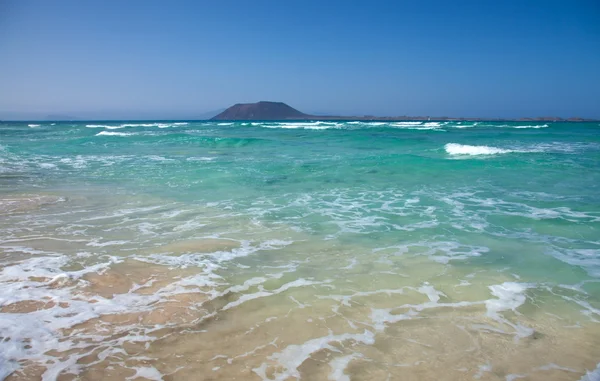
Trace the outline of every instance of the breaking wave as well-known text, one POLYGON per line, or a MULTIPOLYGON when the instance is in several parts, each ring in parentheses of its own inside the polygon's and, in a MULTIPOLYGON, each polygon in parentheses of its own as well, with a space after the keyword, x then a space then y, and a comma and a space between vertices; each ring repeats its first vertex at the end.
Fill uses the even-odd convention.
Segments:
POLYGON ((94 136, 127 136, 134 135, 131 133, 115 132, 109 131, 103 131, 99 133, 94 136))
POLYGON ((447 153, 451 155, 467 155, 471 156, 484 155, 493 155, 509 153, 514 152, 513 150, 497 148, 498 147, 484 146, 465 145, 454 143, 449 143, 444 146, 447 153))
POLYGON ((150 127, 167 128, 172 127, 185 126, 189 124, 188 122, 178 122, 174 123, 128 123, 115 125, 93 124, 88 124, 84 127, 91 128, 96 128, 117 129, 131 127, 150 127))

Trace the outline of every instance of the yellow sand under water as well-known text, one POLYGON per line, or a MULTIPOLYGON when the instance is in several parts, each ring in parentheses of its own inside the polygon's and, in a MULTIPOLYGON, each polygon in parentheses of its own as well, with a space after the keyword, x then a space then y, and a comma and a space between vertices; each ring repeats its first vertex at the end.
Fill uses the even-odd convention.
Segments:
MULTIPOLYGON (((2 243, 2 287, 15 287, 15 299, 1 304, 0 316, 17 324, 28 316, 36 316, 56 342, 46 342, 44 351, 13 359, 21 365, 6 380, 52 379, 113 380, 135 379, 194 380, 281 380, 298 378, 310 380, 578 380, 600 360, 600 333, 596 310, 577 301, 581 291, 540 284, 525 284, 506 271, 434 261, 431 255, 400 253, 394 248, 373 250, 358 244, 324 240, 280 226, 268 228, 236 216, 222 217, 224 212, 206 208, 193 212, 201 223, 188 234, 174 234, 176 223, 161 233, 144 241, 124 240, 131 231, 117 228, 133 222, 109 216, 100 223, 78 214, 72 220, 74 228, 61 235, 56 230, 36 228, 6 238, 2 243), (27 270, 21 261, 69 256, 52 271, 27 270), (97 311, 74 324, 64 323, 78 313, 74 306, 97 311)), ((28 213, 44 206, 39 197, 12 204, 10 213, 28 213)), ((159 221, 165 211, 150 217, 159 221)), ((23 339, 23 353, 27 353, 27 339, 23 339)))

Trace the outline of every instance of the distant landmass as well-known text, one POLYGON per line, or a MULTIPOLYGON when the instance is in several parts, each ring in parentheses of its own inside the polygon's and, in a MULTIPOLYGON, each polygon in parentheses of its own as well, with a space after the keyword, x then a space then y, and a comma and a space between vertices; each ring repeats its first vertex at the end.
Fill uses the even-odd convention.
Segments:
POLYGON ((302 112, 282 102, 260 101, 255 103, 235 104, 209 120, 361 120, 384 121, 418 121, 431 120, 470 121, 490 121, 494 120, 513 121, 540 121, 544 122, 559 121, 579 122, 590 121, 596 121, 593 119, 587 119, 575 117, 571 118, 551 117, 520 118, 516 119, 494 118, 478 118, 435 116, 392 116, 382 117, 370 115, 356 116, 309 115, 302 112))
POLYGON ((293 119, 298 120, 315 118, 313 116, 303 113, 282 102, 277 102, 261 101, 256 103, 238 104, 233 105, 211 119, 212 120, 278 120, 293 119))
POLYGON ((110 110, 67 112, 43 112, 35 111, 29 112, 0 110, 0 121, 107 121, 116 120, 120 121, 181 120, 232 120, 294 120, 298 121, 309 120, 371 121, 501 121, 530 122, 597 122, 599 119, 594 119, 575 117, 566 118, 553 116, 548 116, 525 118, 485 118, 434 116, 409 116, 405 115, 393 116, 358 115, 351 116, 345 115, 332 115, 325 112, 314 112, 309 115, 282 102, 261 101, 254 103, 237 104, 228 108, 206 112, 196 112, 192 111, 178 112, 144 111, 110 110))

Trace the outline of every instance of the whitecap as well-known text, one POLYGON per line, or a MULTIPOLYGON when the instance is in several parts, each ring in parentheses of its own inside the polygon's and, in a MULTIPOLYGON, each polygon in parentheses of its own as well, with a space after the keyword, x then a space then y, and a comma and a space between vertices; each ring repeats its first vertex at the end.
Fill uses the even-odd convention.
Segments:
POLYGON ((544 124, 542 125, 531 125, 515 126, 512 128, 519 129, 533 129, 548 128, 549 126, 548 124, 544 124))
POLYGON ((322 130, 334 128, 342 128, 343 124, 342 123, 332 122, 317 121, 315 122, 295 122, 269 123, 252 123, 253 126, 259 126, 267 128, 272 128, 295 129, 303 129, 322 130))
POLYGON ((187 161, 201 161, 208 162, 213 161, 217 158, 213 157, 190 157, 185 160, 187 161))
POLYGON ((478 124, 480 123, 476 122, 472 124, 466 124, 464 125, 460 122, 456 124, 451 126, 451 127, 461 129, 466 128, 470 128, 478 126, 478 124))
POLYGON ((40 127, 40 125, 38 124, 28 124, 28 127, 34 128, 36 127, 40 127))
POLYGON ((508 153, 514 152, 513 150, 497 148, 498 147, 484 146, 480 146, 466 145, 454 143, 449 143, 444 146, 447 153, 451 155, 467 155, 471 156, 484 155, 492 155, 508 153))
POLYGON ((186 122, 178 122, 176 123, 127 123, 116 125, 92 124, 88 124, 84 127, 94 128, 118 129, 132 127, 152 127, 167 128, 171 127, 184 126, 190 124, 186 122))
POLYGON ((439 128, 443 125, 438 122, 429 122, 425 123, 419 122, 395 122, 388 125, 391 127, 402 128, 406 129, 419 130, 432 130, 443 131, 439 128))
POLYGON ((130 133, 116 132, 108 131, 103 131, 99 133, 94 136, 119 136, 123 137, 126 136, 130 136, 134 134, 130 133))
POLYGON ((175 159, 166 158, 162 156, 156 155, 151 155, 146 157, 149 159, 155 161, 164 162, 175 161, 175 159))

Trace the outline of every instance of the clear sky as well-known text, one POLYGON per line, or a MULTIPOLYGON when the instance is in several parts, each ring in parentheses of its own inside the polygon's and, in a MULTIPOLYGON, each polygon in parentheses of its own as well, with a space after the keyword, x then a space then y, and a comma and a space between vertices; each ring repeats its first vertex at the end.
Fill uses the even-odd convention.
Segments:
POLYGON ((0 0, 0 117, 57 114, 97 118, 191 118, 238 103, 265 100, 283 101, 307 113, 500 117, 543 116, 576 116, 600 118, 600 0, 489 0, 439 1, 238 0, 186 1, 118 0, 0 0))

